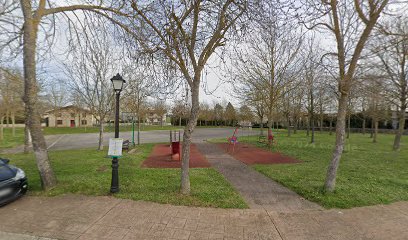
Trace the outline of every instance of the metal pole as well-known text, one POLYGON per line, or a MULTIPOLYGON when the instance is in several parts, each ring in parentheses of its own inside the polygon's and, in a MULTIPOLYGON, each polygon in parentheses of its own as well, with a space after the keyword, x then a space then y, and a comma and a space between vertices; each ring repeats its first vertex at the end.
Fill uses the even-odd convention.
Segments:
MULTIPOLYGON (((112 160, 112 177, 110 193, 115 193, 119 192, 119 182, 118 169, 119 165, 118 161, 118 157, 113 157, 112 160)), ((115 138, 119 138, 119 105, 120 91, 116 92, 116 103, 115 122, 115 138)))
POLYGON ((132 117, 132 143, 134 147, 135 145, 135 140, 134 142, 135 138, 135 130, 134 117, 132 117))

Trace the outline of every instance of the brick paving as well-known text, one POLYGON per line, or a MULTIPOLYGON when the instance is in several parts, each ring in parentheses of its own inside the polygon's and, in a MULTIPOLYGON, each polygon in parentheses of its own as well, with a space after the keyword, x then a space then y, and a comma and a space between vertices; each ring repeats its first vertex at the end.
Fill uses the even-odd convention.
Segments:
POLYGON ((205 156, 212 166, 220 172, 232 185, 240 194, 251 208, 258 209, 263 209, 277 211, 290 211, 313 210, 323 209, 318 204, 308 201, 294 192, 256 171, 242 162, 237 160, 227 153, 217 145, 203 142, 204 143, 196 143, 197 147, 205 156))
POLYGON ((373 239, 400 240, 407 239, 408 233, 408 202, 400 202, 389 205, 381 205, 343 210, 334 209, 330 210, 322 210, 282 212, 262 209, 219 209, 178 206, 120 199, 112 197, 91 197, 76 195, 67 195, 56 197, 38 197, 28 196, 10 204, 0 208, 0 239, 11 240, 60 239, 94 240, 99 239, 105 240, 156 239, 220 239, 255 240, 260 239, 280 240, 315 239, 334 240, 347 239, 360 240, 373 239))

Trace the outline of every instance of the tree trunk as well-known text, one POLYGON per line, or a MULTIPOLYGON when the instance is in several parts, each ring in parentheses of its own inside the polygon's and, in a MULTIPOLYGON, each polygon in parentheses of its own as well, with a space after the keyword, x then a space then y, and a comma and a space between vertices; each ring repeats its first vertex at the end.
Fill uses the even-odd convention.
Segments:
MULTIPOLYGON (((312 87, 309 91, 310 105, 310 109, 309 113, 310 113, 309 123, 309 127, 313 128, 312 129, 311 143, 314 143, 315 126, 314 123, 314 98, 313 91, 312 87)), ((313 83, 312 81, 312 85, 313 87, 313 83)))
POLYGON ((310 121, 310 117, 308 117, 307 124, 307 129, 306 136, 309 137, 310 133, 310 125, 311 127, 310 121))
POLYGON ((137 145, 140 145, 140 138, 141 124, 140 109, 141 100, 138 97, 137 106, 137 117, 138 121, 137 128, 137 145))
POLYGON ((291 124, 288 116, 287 123, 288 133, 288 137, 292 136, 291 135, 291 125, 290 127, 291 124))
POLYGON ((298 124, 298 120, 296 120, 294 125, 293 134, 296 134, 297 132, 298 124))
POLYGON ((374 120, 372 117, 371 122, 371 127, 370 138, 373 138, 374 132, 374 120))
POLYGON ((12 128, 12 136, 14 137, 16 136, 15 129, 15 113, 13 110, 11 113, 12 128))
POLYGON ((1 116, 0 119, 0 141, 3 141, 4 139, 4 116, 1 116))
POLYGON ((404 103, 401 105, 405 107, 401 107, 398 118, 399 118, 399 126, 395 136, 393 147, 394 152, 395 151, 399 151, 400 150, 400 146, 401 138, 404 132, 405 124, 405 118, 406 110, 405 103, 404 103))
POLYGON ((33 141, 33 148, 36 159, 37 166, 40 176, 42 188, 45 190, 49 189, 55 186, 57 181, 51 166, 48 154, 47 147, 41 127, 38 100, 38 84, 36 78, 36 47, 37 33, 39 21, 32 17, 31 1, 21 1, 24 15, 23 49, 24 71, 24 97, 26 121, 31 133, 33 141))
POLYGON ((323 114, 321 114, 320 117, 320 133, 322 133, 323 129, 323 114))
POLYGON ((102 117, 100 121, 99 132, 98 146, 98 150, 103 150, 103 138, 104 128, 104 124, 102 119, 102 117))
POLYGON ((373 143, 376 143, 377 141, 378 129, 379 121, 376 119, 375 118, 374 128, 373 143))
POLYGON ((190 153, 191 137, 197 122, 199 111, 199 88, 200 84, 199 79, 200 75, 198 74, 196 79, 194 79, 194 87, 191 88, 192 93, 191 96, 191 104, 192 102, 191 108, 190 115, 183 134, 182 152, 181 181, 181 193, 185 195, 190 195, 190 188, 189 167, 190 153))
POLYGON ((337 117, 336 130, 336 139, 331 162, 330 163, 328 168, 327 173, 325 184, 325 190, 329 192, 333 192, 335 188, 337 171, 340 161, 344 148, 345 127, 346 127, 345 121, 347 113, 348 98, 347 94, 342 93, 339 100, 339 104, 337 117))
POLYGON ((32 146, 32 140, 31 135, 29 129, 29 128, 26 123, 24 130, 24 152, 25 154, 29 153, 30 149, 32 146))
POLYGON ((329 135, 332 135, 332 127, 333 121, 332 117, 330 117, 330 121, 329 130, 329 135))
POLYGON ((138 116, 138 123, 137 128, 138 126, 137 133, 137 145, 140 145, 140 137, 141 129, 141 125, 140 121, 141 123, 141 118, 139 117, 139 113, 138 116))
POLYGON ((362 134, 364 135, 366 131, 365 124, 366 126, 366 120, 367 119, 363 118, 362 129, 362 134))
POLYGON ((311 141, 309 142, 314 143, 315 143, 315 126, 314 117, 312 114, 311 123, 311 141))
POLYGON ((350 136, 351 126, 351 116, 350 115, 352 114, 348 114, 348 121, 347 125, 348 123, 347 128, 347 138, 348 140, 350 136))
POLYGON ((54 122, 55 126, 53 127, 58 127, 58 120, 57 119, 59 115, 58 111, 56 110, 57 108, 55 104, 54 109, 54 114, 55 120, 54 118, 55 121, 54 122))
POLYGON ((6 110, 6 127, 9 128, 9 116, 10 118, 9 110, 6 110))

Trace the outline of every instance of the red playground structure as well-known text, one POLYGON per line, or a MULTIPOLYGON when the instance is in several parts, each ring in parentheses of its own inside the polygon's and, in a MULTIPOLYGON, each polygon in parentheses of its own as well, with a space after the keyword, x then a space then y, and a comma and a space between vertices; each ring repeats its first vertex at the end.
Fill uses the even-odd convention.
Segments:
POLYGON ((233 135, 230 137, 228 137, 228 142, 231 148, 232 145, 232 152, 236 151, 235 150, 235 146, 238 141, 238 137, 236 136, 238 131, 238 127, 236 128, 235 129, 233 135))
POLYGON ((259 143, 263 143, 268 145, 269 147, 273 146, 277 146, 277 142, 274 135, 273 134, 271 129, 268 129, 268 133, 267 137, 263 135, 259 136, 259 143))
POLYGON ((271 129, 268 129, 268 145, 271 146, 274 142, 274 136, 271 129))
POLYGON ((178 131, 178 141, 177 138, 177 131, 170 131, 170 140, 171 154, 171 158, 172 160, 176 160, 180 161, 181 159, 181 151, 180 136, 180 131, 178 131))

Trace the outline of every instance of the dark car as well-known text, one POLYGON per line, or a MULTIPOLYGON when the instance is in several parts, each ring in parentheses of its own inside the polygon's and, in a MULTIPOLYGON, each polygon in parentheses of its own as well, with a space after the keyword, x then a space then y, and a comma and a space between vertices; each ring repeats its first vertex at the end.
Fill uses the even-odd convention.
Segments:
POLYGON ((28 186, 27 178, 23 170, 12 165, 9 165, 9 160, 0 158, 0 207, 20 197, 26 193, 28 186))

